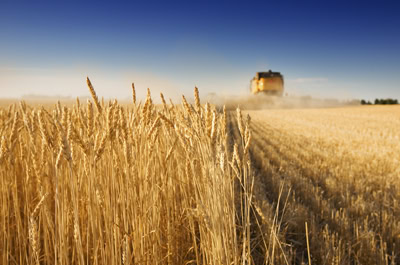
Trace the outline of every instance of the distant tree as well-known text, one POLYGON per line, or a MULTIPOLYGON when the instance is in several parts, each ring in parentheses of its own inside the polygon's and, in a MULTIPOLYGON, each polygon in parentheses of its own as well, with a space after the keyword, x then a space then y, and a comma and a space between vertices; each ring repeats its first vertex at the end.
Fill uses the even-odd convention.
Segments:
POLYGON ((386 100, 387 105, 388 104, 398 104, 398 100, 396 99, 390 99, 392 98, 386 100))
POLYGON ((366 105, 367 103, 363 98, 361 101, 361 105, 366 105))
POLYGON ((389 98, 385 99, 375 99, 374 104, 379 105, 377 104, 382 105, 390 105, 399 104, 398 100, 396 99, 389 98))

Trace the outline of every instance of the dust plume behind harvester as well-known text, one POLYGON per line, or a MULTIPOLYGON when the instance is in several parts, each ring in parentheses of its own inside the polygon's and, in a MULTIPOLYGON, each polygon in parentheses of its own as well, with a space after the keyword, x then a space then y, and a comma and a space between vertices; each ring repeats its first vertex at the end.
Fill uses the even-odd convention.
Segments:
POLYGON ((284 84, 283 77, 280 72, 273 72, 270 70, 267 72, 257 72, 255 76, 251 81, 251 84, 250 89, 252 94, 257 94, 261 92, 261 93, 269 95, 273 95, 282 96, 283 94, 284 88, 284 84))
POLYGON ((307 95, 302 95, 299 88, 293 87, 290 89, 300 91, 300 94, 289 94, 287 88, 285 92, 284 81, 284 76, 279 72, 274 72, 271 70, 263 72, 257 72, 250 82, 250 86, 245 89, 249 89, 251 93, 246 92, 246 94, 233 94, 229 93, 225 94, 220 94, 210 93, 207 97, 207 101, 220 107, 225 106, 226 109, 231 110, 235 110, 239 105, 242 110, 280 109, 305 108, 320 108, 335 107, 353 105, 360 105, 359 100, 354 100, 346 101, 333 98, 320 98, 307 95))

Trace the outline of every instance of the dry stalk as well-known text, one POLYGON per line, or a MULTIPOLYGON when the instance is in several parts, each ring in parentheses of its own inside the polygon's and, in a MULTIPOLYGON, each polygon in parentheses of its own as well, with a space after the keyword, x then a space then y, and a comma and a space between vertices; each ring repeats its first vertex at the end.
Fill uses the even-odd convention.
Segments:
POLYGON ((95 103, 97 109, 99 113, 102 113, 102 108, 100 104, 99 100, 97 96, 93 86, 89 78, 87 76, 87 84, 92 97, 95 103))
POLYGON ((136 92, 134 83, 132 83, 132 96, 133 104, 136 105, 136 92))

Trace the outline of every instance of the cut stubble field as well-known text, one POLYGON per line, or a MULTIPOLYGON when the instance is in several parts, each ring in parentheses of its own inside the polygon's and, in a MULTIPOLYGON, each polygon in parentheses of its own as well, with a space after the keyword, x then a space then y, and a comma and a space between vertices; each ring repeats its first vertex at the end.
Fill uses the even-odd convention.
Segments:
POLYGON ((309 252, 313 264, 398 264, 400 249, 400 193, 398 188, 400 184, 400 106, 377 106, 363 107, 359 106, 327 109, 307 109, 250 111, 252 139, 250 147, 250 154, 255 176, 254 198, 264 222, 264 233, 270 235, 273 226, 282 246, 281 250, 291 263, 307 263, 309 252))
POLYGON ((93 99, 85 103, 39 107, 20 102, 0 109, 0 263, 5 264, 305 264, 395 264, 399 262, 400 244, 400 179, 400 107, 348 107, 324 109, 271 109, 255 111, 230 111, 208 104, 201 104, 198 89, 194 95, 195 101, 190 105, 183 96, 181 105, 167 104, 161 94, 163 104, 154 106, 150 92, 144 102, 136 102, 134 86, 132 104, 124 106, 115 101, 100 102, 89 79, 88 86, 93 99))

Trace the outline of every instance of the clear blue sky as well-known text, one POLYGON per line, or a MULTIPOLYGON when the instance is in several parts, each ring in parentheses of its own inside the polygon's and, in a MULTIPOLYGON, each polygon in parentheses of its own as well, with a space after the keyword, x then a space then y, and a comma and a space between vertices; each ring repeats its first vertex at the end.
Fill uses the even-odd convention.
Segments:
POLYGON ((212 92, 240 94, 247 93, 250 80, 256 72, 270 69, 281 72, 285 77, 287 93, 342 98, 400 98, 400 5, 399 1, 241 1, 106 1, 28 1, 0 0, 0 97, 16 97, 27 94, 74 96, 89 95, 85 83, 85 78, 88 74, 100 96, 125 98, 130 96, 130 82, 136 82, 139 95, 143 96, 148 86, 156 93, 163 90, 170 98, 180 94, 191 94, 194 86, 198 86, 202 95, 212 92))

